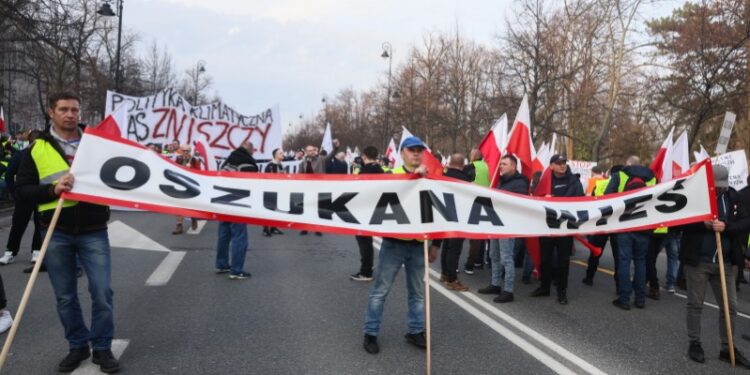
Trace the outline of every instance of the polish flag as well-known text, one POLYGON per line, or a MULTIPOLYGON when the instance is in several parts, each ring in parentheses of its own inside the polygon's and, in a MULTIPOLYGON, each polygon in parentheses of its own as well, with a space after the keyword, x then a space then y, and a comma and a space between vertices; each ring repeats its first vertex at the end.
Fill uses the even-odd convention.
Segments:
POLYGON ((531 179, 534 171, 543 169, 536 156, 536 151, 533 145, 530 129, 530 115, 527 96, 525 94, 523 99, 512 128, 508 136, 508 140, 506 148, 506 152, 514 155, 519 161, 518 167, 519 171, 528 178, 531 179))
POLYGON ((6 132, 5 118, 4 117, 3 107, 0 107, 0 132, 2 133, 6 132))
POLYGON ((698 152, 694 152, 694 157, 696 161, 696 162, 700 162, 706 159, 710 158, 710 156, 701 143, 700 147, 700 151, 698 152))
POLYGON ((393 139, 394 138, 391 138, 388 146, 385 152, 384 151, 384 156, 390 160, 394 165, 398 162, 397 161, 401 159, 398 150, 398 148, 395 143, 393 139))
POLYGON ((537 159, 541 165, 543 169, 549 168, 549 161, 552 155, 550 144, 543 142, 539 149, 537 152, 537 159))
POLYGON ((100 123, 95 127, 97 130, 118 138, 121 138, 121 133, 119 124, 117 118, 115 117, 116 113, 108 116, 100 123))
POLYGON ((496 186, 499 177, 498 166, 502 155, 502 151, 505 147, 507 141, 508 123, 506 114, 503 114, 495 123, 479 145, 478 148, 482 154, 483 160, 488 164, 488 170, 492 172, 491 176, 492 180, 490 186, 496 186))
POLYGON ((212 155, 211 150, 204 141, 200 140, 196 140, 194 143, 194 149, 196 154, 200 155, 201 170, 210 171, 217 171, 217 166, 215 161, 215 157, 212 155))
MULTIPOLYGON (((423 157, 422 164, 427 167, 428 172, 427 175, 430 176, 439 176, 443 174, 443 167, 441 161, 436 158, 432 153, 428 145, 425 143, 426 148, 423 153, 423 157)), ((413 134, 404 127, 402 127, 402 133, 401 140, 399 143, 399 149, 400 146, 406 138, 413 136, 413 134)), ((403 161, 400 157, 400 148, 398 161, 401 163, 397 167, 403 165, 403 161)))
POLYGON ((398 144, 398 146, 396 154, 394 168, 397 168, 403 165, 403 161, 401 158, 400 153, 400 149, 401 145, 404 141, 407 138, 413 136, 406 128, 402 126, 402 132, 400 140, 398 144))
MULTIPOLYGON (((673 144, 671 152, 672 166, 672 178, 677 178, 688 172, 690 167, 689 158, 689 153, 688 136, 686 131, 684 131, 673 144)), ((665 180, 661 180, 661 182, 665 182, 665 180)))
POLYGON ((650 168, 654 173, 659 182, 672 180, 672 168, 671 151, 673 143, 673 136, 674 126, 670 131, 653 160, 650 166, 650 168))

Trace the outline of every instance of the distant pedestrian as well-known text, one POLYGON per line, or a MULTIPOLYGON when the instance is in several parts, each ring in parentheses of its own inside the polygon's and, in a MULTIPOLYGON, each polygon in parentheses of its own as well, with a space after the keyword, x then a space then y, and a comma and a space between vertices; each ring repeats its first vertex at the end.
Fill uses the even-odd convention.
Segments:
MULTIPOLYGON (((178 153, 175 157, 175 162, 180 165, 193 169, 200 170, 201 168, 201 161, 196 157, 192 155, 192 147, 188 144, 183 144, 179 146, 178 153)), ((180 215, 176 215, 176 225, 175 230, 171 233, 174 235, 178 235, 184 233, 184 217, 180 215)), ((191 229, 195 231, 198 224, 197 219, 192 218, 191 221, 191 229)))
MULTIPOLYGON (((281 174, 285 173, 284 168, 282 162, 284 159, 284 153, 282 149, 278 148, 272 151, 272 157, 271 161, 267 164, 263 172, 266 173, 274 173, 281 174)), ((269 237, 273 234, 280 235, 284 234, 278 228, 264 225, 262 235, 269 237)))
MULTIPOLYGON (((441 281, 445 282, 446 288, 450 290, 462 292, 469 290, 469 287, 462 283, 458 278, 456 270, 459 268, 459 261, 465 238, 449 238, 442 241, 441 260, 441 281)), ((450 156, 448 166, 444 174, 445 177, 453 178, 460 181, 471 182, 472 178, 463 171, 464 163, 464 154, 456 153, 450 156)))
MULTIPOLYGON (((355 236, 359 248, 360 256, 360 268, 358 272, 350 276, 351 279, 357 281, 372 281, 374 256, 373 239, 371 236, 355 236)), ((372 146, 368 146, 364 148, 361 158, 363 164, 359 172, 361 174, 382 174, 384 173, 381 167, 377 162, 378 150, 372 146)))

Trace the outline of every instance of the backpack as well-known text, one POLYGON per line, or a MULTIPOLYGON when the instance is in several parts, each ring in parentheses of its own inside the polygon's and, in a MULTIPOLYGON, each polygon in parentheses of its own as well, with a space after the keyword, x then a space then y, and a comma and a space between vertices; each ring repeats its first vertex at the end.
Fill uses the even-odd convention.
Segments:
POLYGON ((625 186, 624 191, 636 190, 641 188, 646 187, 646 183, 640 178, 638 177, 631 177, 627 182, 625 186))

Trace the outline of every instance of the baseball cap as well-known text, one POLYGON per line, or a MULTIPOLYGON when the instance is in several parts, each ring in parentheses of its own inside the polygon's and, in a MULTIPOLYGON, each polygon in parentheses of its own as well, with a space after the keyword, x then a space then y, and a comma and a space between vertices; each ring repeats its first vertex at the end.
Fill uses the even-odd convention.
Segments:
POLYGON ((554 154, 550 159, 550 164, 563 163, 567 162, 567 158, 559 154, 554 154))
POLYGON ((419 148, 425 149, 426 147, 423 142, 420 138, 415 136, 410 136, 412 137, 407 137, 402 143, 400 147, 401 149, 406 148, 421 147, 419 148))
POLYGON ((723 165, 715 164, 713 167, 713 171, 714 183, 715 187, 721 188, 725 188, 729 187, 729 182, 728 180, 729 176, 729 172, 727 168, 723 165))

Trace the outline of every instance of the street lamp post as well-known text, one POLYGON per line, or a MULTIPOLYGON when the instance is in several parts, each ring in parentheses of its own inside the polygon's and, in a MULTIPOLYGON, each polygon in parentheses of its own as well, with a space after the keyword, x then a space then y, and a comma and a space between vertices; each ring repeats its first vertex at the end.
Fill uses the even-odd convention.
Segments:
POLYGON ((117 15, 118 17, 118 31, 116 52, 115 83, 115 91, 120 91, 121 73, 120 67, 121 61, 121 46, 122 28, 123 0, 117 0, 117 6, 118 10, 116 15, 110 6, 111 0, 105 0, 101 7, 97 13, 103 16, 109 17, 117 15))
POLYGON ((389 122, 390 112, 391 90, 392 72, 392 45, 388 42, 384 42, 382 45, 383 53, 382 51, 381 57, 385 59, 387 58, 389 62, 387 94, 386 109, 386 123, 385 130, 384 134, 389 134, 390 130, 390 126, 389 122))
POLYGON ((193 104, 194 106, 198 105, 199 94, 200 88, 200 74, 206 72, 205 66, 205 62, 203 60, 199 60, 196 66, 195 78, 194 85, 195 83, 194 91, 193 104))
POLYGON ((324 95, 321 100, 324 106, 324 118, 325 124, 324 122, 324 127, 327 126, 328 120, 328 102, 326 96, 324 95))

